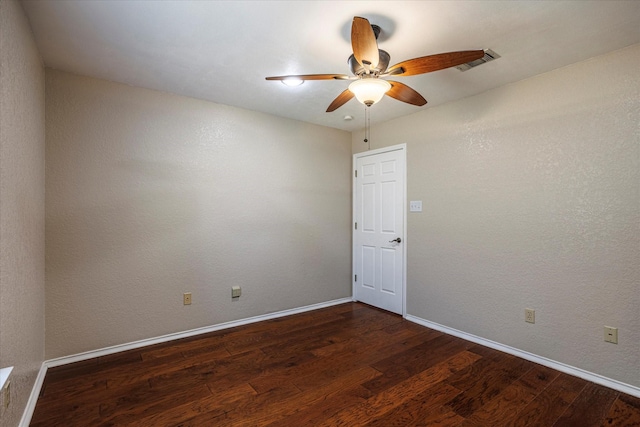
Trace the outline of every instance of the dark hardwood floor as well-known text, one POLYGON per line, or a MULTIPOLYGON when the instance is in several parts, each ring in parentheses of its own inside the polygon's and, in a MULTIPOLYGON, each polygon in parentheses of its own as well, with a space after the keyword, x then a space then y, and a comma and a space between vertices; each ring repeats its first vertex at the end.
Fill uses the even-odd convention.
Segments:
POLYGON ((565 374, 543 366, 405 321, 401 317, 357 303, 350 303, 98 358, 48 370, 31 424, 32 427, 54 426, 384 426, 640 426, 640 399, 565 374))

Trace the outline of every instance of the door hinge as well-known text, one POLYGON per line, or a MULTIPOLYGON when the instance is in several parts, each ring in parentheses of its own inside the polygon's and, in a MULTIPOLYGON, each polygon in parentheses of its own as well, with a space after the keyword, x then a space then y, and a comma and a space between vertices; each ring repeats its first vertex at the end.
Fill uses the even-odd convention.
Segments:
POLYGON ((357 222, 355 222, 355 228, 357 231, 357 222))
POLYGON ((357 170, 355 170, 355 176, 357 179, 357 170))
POLYGON ((357 275, 355 275, 355 282, 357 282, 357 275))

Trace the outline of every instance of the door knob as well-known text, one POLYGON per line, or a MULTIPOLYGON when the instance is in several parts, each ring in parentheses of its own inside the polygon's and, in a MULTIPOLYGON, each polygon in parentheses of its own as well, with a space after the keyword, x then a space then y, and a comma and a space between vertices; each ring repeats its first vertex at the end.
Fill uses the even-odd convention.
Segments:
POLYGON ((391 243, 395 242, 397 243, 401 243, 401 238, 399 237, 395 239, 388 242, 391 243))

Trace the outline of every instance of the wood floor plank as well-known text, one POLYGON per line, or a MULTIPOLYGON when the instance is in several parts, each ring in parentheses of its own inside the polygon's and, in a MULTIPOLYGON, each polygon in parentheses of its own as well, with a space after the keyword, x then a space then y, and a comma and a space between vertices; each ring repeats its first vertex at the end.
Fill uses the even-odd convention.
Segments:
POLYGON ((106 379, 98 379, 92 382, 84 382, 76 384, 71 383, 71 384, 62 385, 59 383, 49 381, 45 381, 45 390, 41 394, 38 403, 43 404, 52 401, 57 401, 61 395, 65 396, 71 400, 80 399, 85 393, 94 393, 107 389, 107 383, 106 379))
POLYGON ((396 335, 401 334, 405 332, 411 335, 426 331, 424 327, 416 323, 405 320, 402 321, 383 328, 382 330, 387 333, 391 335, 396 335))
MULTIPOLYGON (((50 383, 47 391, 57 393, 61 390, 76 387, 89 387, 97 382, 105 380, 110 381, 114 381, 118 378, 123 378, 122 384, 125 385, 146 380, 150 374, 158 372, 155 370, 160 367, 171 366, 176 366, 181 362, 170 361, 163 359, 154 359, 144 362, 138 353, 137 357, 125 357, 128 362, 118 361, 108 361, 102 364, 98 364, 90 371, 84 374, 71 377, 67 377, 50 383)), ((183 360, 182 363, 188 364, 199 363, 194 361, 188 362, 183 360)), ((53 368, 54 374, 58 368, 53 368)))
POLYGON ((329 343, 323 346, 310 350, 314 355, 325 358, 337 353, 342 353, 346 351, 352 351, 356 349, 362 348, 370 343, 379 343, 389 338, 389 335, 382 330, 374 330, 363 332, 362 334, 351 337, 346 340, 329 343))
MULTIPOLYGON (((465 418, 471 417, 477 411, 497 396, 532 367, 533 363, 513 356, 509 356, 499 363, 492 362, 479 372, 477 378, 467 382, 472 385, 467 388, 451 402, 449 404, 453 411, 465 418)), ((457 383, 459 388, 461 388, 458 380, 451 383, 457 383)))
MULTIPOLYGON (((319 386, 327 381, 341 376, 345 373, 364 365, 376 367, 372 364, 375 360, 387 357, 388 355, 401 350, 404 346, 390 345, 387 341, 384 346, 380 347, 377 351, 370 351, 371 346, 366 346, 367 351, 362 353, 362 348, 354 348, 343 354, 341 358, 336 355, 327 360, 335 363, 328 363, 326 368, 317 369, 302 374, 293 381, 301 390, 307 390, 319 386), (363 355, 359 357, 354 357, 354 353, 358 354, 358 352, 363 355)), ((411 339, 403 341, 403 344, 417 343, 426 337, 415 336, 411 339)), ((365 387, 383 376, 379 375, 374 378, 362 384, 365 387)), ((376 369, 377 373, 380 370, 376 369)))
POLYGON ((358 384, 352 384, 351 386, 324 398, 294 413, 267 425, 267 427, 298 426, 315 426, 344 409, 361 403, 371 396, 371 393, 358 384))
POLYGON ((282 384, 282 385, 267 392, 269 393, 257 394, 234 404, 232 408, 230 408, 221 415, 216 412, 210 412, 204 413, 183 421, 175 425, 175 427, 193 427, 214 426, 218 427, 235 426, 239 419, 249 419, 267 408, 272 408, 285 398, 297 395, 301 392, 291 384, 282 384))
POLYGON ((559 372, 547 367, 540 365, 535 365, 519 379, 507 387, 494 398, 490 400, 474 412, 469 418, 471 421, 480 425, 498 425, 507 421, 515 418, 517 414, 558 377, 559 372))
POLYGON ((307 329, 300 330, 281 335, 276 339, 272 340, 270 344, 259 347, 265 354, 273 354, 289 352, 305 351, 309 351, 339 342, 347 338, 338 336, 336 333, 337 326, 344 322, 344 318, 333 322, 313 326, 307 329))
POLYGON ((424 340, 432 336, 429 332, 424 335, 416 335, 399 343, 389 340, 369 342, 366 347, 366 351, 362 351, 362 347, 354 348, 344 347, 338 352, 332 353, 330 357, 322 357, 276 372, 263 372, 250 383, 259 392, 273 383, 287 382, 297 380, 298 382, 310 376, 321 376, 330 377, 338 375, 342 372, 347 372, 356 367, 371 364, 406 348, 422 344, 424 340))
POLYGON ((328 426, 337 425, 365 425, 385 416, 389 412, 430 388, 434 387, 454 373, 473 363, 478 357, 469 352, 461 352, 399 383, 374 395, 361 404, 350 407, 327 419, 319 424, 328 426))
POLYGON ((186 368, 151 377, 148 382, 155 388, 160 387, 164 388, 171 387, 187 387, 191 384, 198 383, 208 384, 217 389, 222 389, 246 382, 264 372, 283 370, 316 357, 309 353, 289 354, 274 356, 265 355, 261 350, 257 349, 244 353, 230 356, 193 365, 186 368))
POLYGON ((615 401, 601 426, 618 427, 632 427, 630 426, 640 427, 640 399, 632 396, 621 394, 615 401))
POLYGON ((302 408, 308 409, 328 398, 335 394, 341 393, 351 388, 379 375, 379 372, 370 367, 366 366, 361 368, 354 370, 342 376, 312 389, 284 399, 280 401, 278 411, 272 411, 268 407, 261 411, 257 411, 251 416, 242 413, 238 413, 238 419, 231 425, 261 426, 265 426, 281 420, 296 413, 302 408))
POLYGON ((524 408, 518 413, 516 418, 508 421, 505 425, 516 427, 525 427, 538 425, 543 426, 552 426, 567 408, 585 388, 587 382, 579 378, 560 373, 552 383, 539 394, 524 408))
POLYGON ((76 362, 66 365, 50 368, 47 371, 47 375, 44 383, 57 383, 66 379, 79 377, 88 373, 93 373, 98 365, 98 358, 93 358, 87 360, 76 362))
POLYGON ((87 404, 85 403, 81 404, 71 401, 67 401, 60 405, 57 405, 54 410, 37 406, 29 426, 34 427, 69 426, 95 425, 100 418, 99 411, 99 403, 87 404))
POLYGON ((210 353, 202 354, 186 358, 181 355, 176 355, 170 358, 155 358, 129 368, 125 367, 119 367, 103 374, 107 381, 108 387, 114 387, 125 386, 139 382, 151 380, 159 376, 166 375, 194 367, 200 367, 209 365, 229 355, 226 351, 221 350, 210 353))
POLYGON ((257 334, 250 334, 243 336, 235 336, 232 341, 227 341, 226 348, 232 354, 236 354, 248 351, 257 348, 263 349, 276 348, 287 345, 297 338, 307 338, 312 337, 316 333, 321 333, 324 331, 335 331, 337 325, 345 321, 344 317, 340 315, 335 314, 330 316, 326 315, 311 324, 304 318, 300 317, 300 321, 292 324, 287 324, 286 331, 270 330, 261 332, 257 334))
POLYGON ((600 426, 603 420, 608 413, 613 403, 620 393, 593 383, 588 383, 583 390, 562 415, 554 425, 558 427, 563 426, 576 426, 583 427, 600 426))
MULTIPOLYGON (((428 420, 434 421, 433 416, 436 410, 457 396, 461 391, 451 386, 444 384, 435 383, 433 386, 417 394, 406 402, 381 416, 364 425, 374 427, 402 427, 418 425, 428 420)), ((463 418, 458 416, 456 417, 458 422, 463 418)))
POLYGON ((144 348, 141 352, 141 356, 144 362, 150 359, 181 356, 185 357, 185 354, 192 355, 196 355, 205 352, 223 352, 228 353, 224 347, 225 337, 221 332, 216 335, 212 335, 205 337, 198 338, 197 336, 178 340, 172 345, 168 346, 164 343, 155 345, 150 348, 144 348))
POLYGON ((312 350, 312 353, 319 357, 331 357, 335 354, 346 352, 361 351, 361 349, 366 347, 368 352, 376 352, 383 348, 393 346, 397 353, 434 338, 443 335, 442 333, 424 328, 420 331, 416 332, 404 330, 397 334, 389 334, 385 328, 377 330, 370 330, 345 340, 312 350))
POLYGON ((206 385, 200 385, 195 387, 174 389, 171 393, 163 391, 159 392, 155 389, 151 388, 142 392, 120 397, 114 401, 103 403, 100 406, 100 417, 103 422, 115 425, 125 425, 161 412, 171 410, 177 406, 202 399, 211 396, 211 392, 206 385))
MULTIPOLYGON (((241 384, 241 385, 229 388, 221 392, 213 393, 197 399, 193 399, 181 404, 166 408, 161 411, 149 411, 152 413, 145 417, 136 417, 134 424, 142 426, 165 427, 170 427, 179 424, 185 420, 191 419, 203 415, 214 419, 226 413, 229 409, 250 398, 257 394, 248 384, 241 384)), ((114 419, 115 423, 121 423, 125 420, 121 419, 114 419)))
MULTIPOLYGON (((447 407, 443 406, 426 415, 425 417, 410 427, 459 427, 465 420, 447 407)), ((485 426, 473 426, 476 427, 487 427, 485 426)))
POLYGON ((31 422, 34 427, 99 427, 122 426, 160 427, 229 427, 376 426, 380 427, 407 426, 469 427, 506 426, 631 426, 640 424, 640 399, 614 391, 495 350, 406 321, 400 316, 358 303, 348 303, 318 310, 217 331, 101 357, 51 369, 47 373, 31 422))
POLYGON ((452 336, 442 335, 407 350, 401 353, 390 356, 380 362, 373 365, 373 367, 383 372, 383 376, 362 385, 374 393, 378 393, 385 389, 395 385, 412 376, 456 354, 464 351, 470 347, 470 343, 452 336))
POLYGON ((119 366, 128 365, 142 361, 140 350, 130 350, 112 354, 103 356, 97 358, 97 362, 101 369, 106 369, 106 368, 119 366))
MULTIPOLYGON (((239 359, 224 359, 218 362, 213 374, 206 382, 213 388, 223 388, 237 384, 241 382, 250 382, 252 386, 259 394, 271 390, 284 382, 277 380, 288 372, 302 366, 307 366, 318 360, 310 352, 305 353, 272 355, 265 355, 254 360, 250 360, 244 365, 237 363, 239 359)), ((249 358, 253 358, 252 353, 249 353, 249 358)))

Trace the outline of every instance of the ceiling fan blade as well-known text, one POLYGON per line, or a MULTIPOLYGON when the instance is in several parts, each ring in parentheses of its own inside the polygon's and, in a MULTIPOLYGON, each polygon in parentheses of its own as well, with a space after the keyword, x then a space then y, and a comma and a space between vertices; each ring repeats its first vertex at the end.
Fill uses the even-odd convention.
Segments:
POLYGON ((350 100, 355 96, 349 89, 347 89, 344 91, 334 99, 327 109, 326 112, 330 112, 334 111, 343 105, 350 100))
POLYGON ((421 74, 440 70, 452 67, 482 58, 484 55, 484 50, 473 50, 471 51, 464 51, 444 53, 426 56, 407 60, 390 67, 386 75, 398 75, 407 76, 421 74))
POLYGON ((266 77, 266 80, 285 80, 289 79, 306 80, 346 80, 353 79, 354 77, 342 74, 311 74, 307 75, 292 75, 280 76, 266 77))
POLYGON ((427 103, 426 99, 416 91, 408 86, 402 83, 394 81, 388 81, 392 86, 390 90, 385 94, 400 101, 414 105, 418 106, 422 106, 427 103))
POLYGON ((357 61, 366 69, 373 69, 378 66, 379 60, 379 55, 376 37, 370 23, 367 19, 360 17, 354 17, 351 30, 351 38, 353 53, 357 61))

